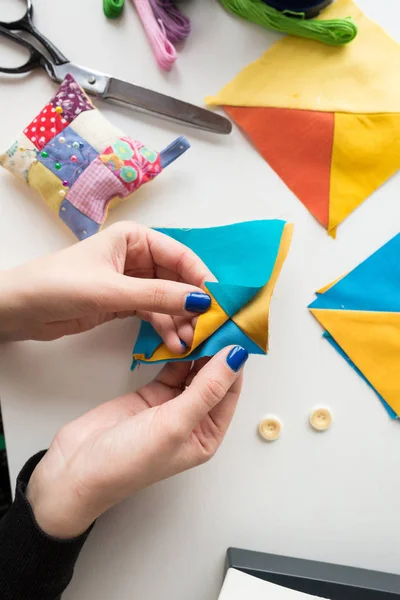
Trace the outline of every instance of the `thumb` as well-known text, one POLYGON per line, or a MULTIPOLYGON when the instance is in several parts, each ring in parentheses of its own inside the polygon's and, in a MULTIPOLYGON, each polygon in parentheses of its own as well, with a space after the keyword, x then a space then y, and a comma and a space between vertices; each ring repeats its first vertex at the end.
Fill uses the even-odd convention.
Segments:
MULTIPOLYGON (((192 431, 196 425, 222 401, 230 391, 235 392, 235 382, 240 379, 241 370, 248 358, 248 351, 240 346, 232 346, 222 350, 209 361, 197 374, 190 385, 182 394, 169 403, 169 409, 176 410, 176 417, 186 431, 192 431)), ((239 382, 237 394, 241 391, 239 382)))
POLYGON ((169 280, 132 278, 121 274, 116 274, 110 290, 106 295, 105 301, 107 305, 103 308, 108 312, 133 311, 145 311, 168 314, 174 316, 191 316, 205 312, 211 307, 211 297, 200 288, 186 284, 169 280))

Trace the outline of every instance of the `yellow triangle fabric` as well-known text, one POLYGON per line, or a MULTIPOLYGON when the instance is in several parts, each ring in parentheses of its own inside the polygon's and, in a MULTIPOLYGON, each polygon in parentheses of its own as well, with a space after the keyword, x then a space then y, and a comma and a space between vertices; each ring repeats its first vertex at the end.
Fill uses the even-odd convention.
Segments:
POLYGON ((364 15, 352 0, 338 0, 322 12, 321 19, 329 19, 352 16, 357 25, 359 33, 352 42, 344 46, 330 46, 313 41, 287 36, 275 44, 260 58, 246 68, 214 97, 206 98, 207 104, 256 107, 275 107, 337 112, 364 113, 391 113, 400 112, 400 46, 379 26, 364 15))
POLYGON ((398 415, 400 413, 400 379, 399 375, 400 363, 400 313, 314 309, 310 309, 312 313, 321 324, 325 328, 376 390, 398 415))
POLYGON ((347 275, 347 273, 346 273, 334 280, 330 283, 317 290, 316 294, 320 295, 326 292, 347 275))
POLYGON ((340 223, 372 193, 400 169, 400 113, 384 114, 354 114, 336 113, 335 117, 334 138, 332 157, 328 231, 331 232, 340 223))
POLYGON ((236 313, 232 319, 247 336, 266 352, 268 351, 269 328, 269 309, 271 297, 284 262, 288 253, 293 233, 293 224, 287 224, 284 228, 278 253, 272 274, 268 282, 249 303, 236 313))
MULTIPOLYGON (((211 306, 206 313, 200 315, 197 321, 194 333, 194 337, 192 345, 187 352, 179 356, 179 358, 183 358, 187 356, 227 321, 229 317, 214 298, 205 285, 205 292, 211 296, 211 306)), ((176 359, 176 355, 171 352, 164 344, 161 344, 154 353, 151 358, 147 359, 144 355, 138 355, 134 358, 147 362, 152 362, 176 359)))

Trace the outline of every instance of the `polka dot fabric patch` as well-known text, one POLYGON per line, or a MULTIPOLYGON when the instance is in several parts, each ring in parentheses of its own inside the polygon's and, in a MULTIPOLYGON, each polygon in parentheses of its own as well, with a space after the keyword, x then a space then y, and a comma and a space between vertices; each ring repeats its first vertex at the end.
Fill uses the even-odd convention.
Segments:
POLYGON ((52 104, 47 104, 38 116, 34 118, 27 128, 23 132, 38 150, 42 150, 46 144, 65 128, 68 126, 68 121, 62 116, 62 111, 58 111, 52 104))
POLYGON ((153 179, 167 166, 187 150, 191 146, 184 137, 178 138, 160 153, 126 136, 104 118, 72 76, 68 74, 55 95, 0 157, 0 165, 15 175, 27 181, 28 185, 37 190, 51 209, 78 239, 83 239, 98 232, 103 225, 109 210, 128 197, 142 185, 153 179))

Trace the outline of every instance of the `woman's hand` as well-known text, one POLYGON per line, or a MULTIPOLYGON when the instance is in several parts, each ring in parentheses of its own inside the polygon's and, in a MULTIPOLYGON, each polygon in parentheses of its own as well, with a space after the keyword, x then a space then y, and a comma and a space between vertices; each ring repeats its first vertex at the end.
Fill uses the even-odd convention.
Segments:
POLYGON ((196 314, 206 311, 210 305, 210 297, 201 290, 205 280, 215 280, 202 261, 187 247, 158 232, 134 223, 127 222, 114 225, 102 232, 55 254, 36 260, 14 269, 0 273, 0 340, 20 340, 24 339, 53 340, 63 336, 85 331, 112 319, 135 315, 151 322, 171 351, 176 353, 185 352, 185 345, 190 346, 193 336, 193 320, 196 314))
POLYGON ((238 346, 224 349, 208 362, 202 359, 193 365, 187 362, 168 363, 155 380, 138 391, 99 406, 61 429, 54 439, 49 450, 35 469, 27 489, 27 495, 39 526, 47 533, 59 538, 74 537, 84 532, 101 513, 140 489, 207 461, 215 454, 225 434, 233 415, 242 385, 241 370, 248 356, 246 349, 238 346))

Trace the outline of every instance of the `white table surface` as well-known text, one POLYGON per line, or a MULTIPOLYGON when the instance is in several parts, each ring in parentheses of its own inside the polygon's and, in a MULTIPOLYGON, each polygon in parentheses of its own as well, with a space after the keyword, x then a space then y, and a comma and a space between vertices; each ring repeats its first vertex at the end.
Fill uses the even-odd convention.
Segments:
MULTIPOLYGON (((224 557, 228 545, 400 573, 400 531, 399 502, 400 424, 390 421, 374 394, 321 337, 322 331, 306 309, 317 288, 349 270, 399 231, 399 176, 392 179, 339 227, 337 241, 331 239, 236 128, 231 136, 220 137, 149 118, 115 106, 98 103, 107 116, 130 135, 160 149, 182 132, 191 139, 193 148, 151 184, 113 212, 109 222, 129 218, 153 226, 210 226, 244 220, 279 217, 296 223, 293 244, 272 300, 270 356, 250 358, 240 405, 221 450, 209 464, 139 493, 100 518, 80 558, 66 600, 142 599, 213 600, 221 583, 224 557), (256 426, 264 413, 277 413, 284 427, 280 441, 268 446, 256 436, 256 426), (332 407, 335 422, 328 434, 315 434, 307 425, 308 410, 319 403, 332 407)), ((71 60, 201 105, 205 95, 215 93, 249 62, 257 58, 278 36, 230 16, 213 0, 193 0, 184 6, 192 18, 193 30, 171 74, 160 73, 129 0, 122 22, 108 22, 102 17, 101 0, 35 0, 35 22, 71 60)), ((0 368, 0 388, 12 482, 28 456, 48 445, 58 427, 99 403, 133 389, 151 375, 151 368, 130 374, 130 356, 137 326, 133 321, 113 323, 85 335, 48 344, 26 343, 3 347, 0 368)), ((69 245, 74 240, 32 190, 3 171, 0 175, 0 266, 5 269, 69 245)), ((0 79, 0 146, 5 147, 57 89, 41 71, 27 77, 0 79)), ((359 0, 360 6, 400 41, 400 4, 359 0)), ((1 58, 11 56, 11 50, 1 50, 1 58)))

